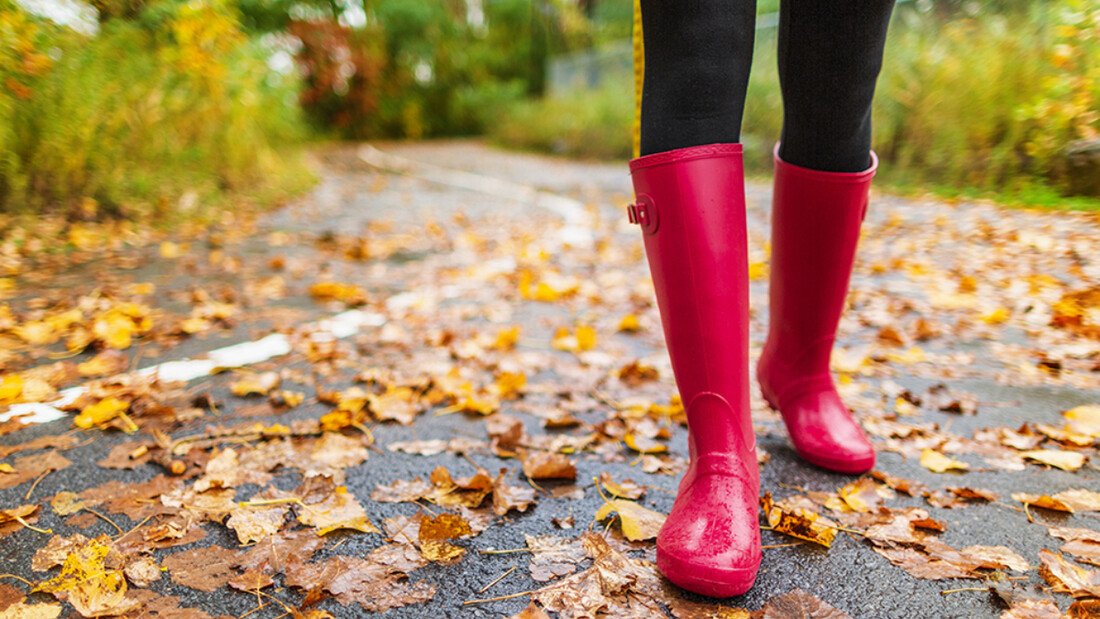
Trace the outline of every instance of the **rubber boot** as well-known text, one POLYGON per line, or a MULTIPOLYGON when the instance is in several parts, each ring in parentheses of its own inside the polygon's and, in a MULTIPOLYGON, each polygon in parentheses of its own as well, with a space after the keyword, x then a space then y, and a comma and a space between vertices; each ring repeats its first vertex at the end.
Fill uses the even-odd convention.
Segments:
POLYGON ((871 152, 869 169, 858 173, 837 173, 817 171, 789 164, 780 159, 776 148, 773 198, 769 332, 756 372, 764 399, 782 415, 795 450, 805 461, 832 471, 854 474, 871 470, 875 461, 875 449, 838 395, 829 369, 830 357, 837 328, 845 303, 862 221, 867 208, 870 184, 877 167, 877 157, 871 152))
POLYGON ((630 219, 641 226, 672 367, 688 420, 690 464, 680 484, 675 503, 657 538, 657 566, 668 579, 684 589, 709 596, 726 597, 744 593, 753 585, 761 557, 758 515, 759 476, 749 403, 748 360, 748 304, 746 227, 741 144, 718 144, 677 150, 640 157, 629 163, 637 202, 630 207, 630 219))

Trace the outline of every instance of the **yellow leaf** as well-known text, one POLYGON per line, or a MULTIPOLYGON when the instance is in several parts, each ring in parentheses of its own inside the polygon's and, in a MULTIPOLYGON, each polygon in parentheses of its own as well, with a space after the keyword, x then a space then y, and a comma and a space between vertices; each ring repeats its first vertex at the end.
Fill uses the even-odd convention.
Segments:
POLYGON ((19 374, 7 374, 3 376, 3 380, 0 384, 0 404, 8 404, 17 400, 20 396, 23 390, 24 382, 22 378, 19 374))
POLYGON ((1011 315, 1010 311, 1004 307, 997 307, 999 308, 978 317, 979 319, 988 324, 997 324, 1005 322, 1011 315))
POLYGON ((618 327, 618 331, 625 332, 637 332, 640 328, 640 323, 638 317, 632 313, 623 317, 618 327))
POLYGON ((577 350, 582 351, 590 350, 594 348, 596 344, 596 331, 592 326, 583 325, 577 327, 576 335, 577 343, 577 350))
POLYGON ((606 503, 595 515, 595 520, 603 520, 613 513, 618 513, 621 523, 622 532, 627 539, 633 541, 640 541, 654 539, 666 519, 665 515, 647 509, 631 501, 619 500, 613 500, 606 503))
POLYGON ((502 329, 498 331, 496 339, 490 347, 494 349, 503 350, 509 350, 513 349, 518 341, 521 328, 517 325, 509 328, 502 329))
POLYGON ((1069 426, 1076 432, 1084 434, 1088 434, 1094 438, 1100 437, 1100 405, 1082 405, 1064 412, 1063 415, 1069 422, 1069 426))
POLYGON ((749 263, 748 270, 749 280, 758 281, 765 279, 768 274, 768 263, 763 261, 749 263))
POLYGON ((1075 471, 1081 468, 1086 460, 1086 456, 1080 453, 1062 450, 1033 450, 1020 453, 1024 458, 1052 466, 1069 471, 1075 471))
POLYGON ((644 436, 640 437, 633 432, 628 432, 624 438, 624 442, 632 449, 642 454, 666 453, 668 449, 667 445, 657 442, 644 436))
POLYGON ((14 473, 17 471, 9 464, 3 463, 5 464, 0 464, 0 473, 14 473))
POLYGON ((774 531, 814 543, 829 548, 836 537, 837 530, 831 521, 802 507, 786 509, 774 504, 768 491, 761 499, 761 505, 769 524, 774 531))
POLYGON ((128 409, 130 405, 128 402, 117 399, 113 397, 108 397, 92 405, 85 407, 81 412, 74 420, 74 424, 81 428, 87 429, 92 427, 101 425, 117 417, 128 409))
POLYGON ((312 296, 319 300, 334 300, 342 302, 350 306, 363 305, 367 303, 368 299, 366 291, 361 287, 351 284, 347 284, 335 282, 323 282, 312 285, 309 291, 312 296))
POLYGON ((924 449, 921 454, 920 460, 920 464, 931 471, 941 473, 954 470, 961 471, 969 469, 969 464, 947 456, 933 449, 924 449))
POLYGON ((171 259, 180 257, 184 252, 184 248, 180 245, 176 243, 167 241, 161 243, 159 247, 159 253, 162 258, 171 259))
POLYGON ((526 374, 519 372, 514 373, 504 371, 498 376, 494 382, 494 388, 499 397, 507 399, 517 397, 522 393, 527 383, 527 378, 526 374))
POLYGON ((106 567, 121 562, 121 557, 109 546, 109 538, 102 536, 95 540, 86 540, 69 552, 57 576, 36 586, 34 590, 49 592, 72 605, 82 616, 89 617, 126 614, 140 606, 140 601, 126 598, 127 584, 122 571, 106 567))
POLYGON ((231 383, 230 387, 231 393, 236 396, 241 397, 252 395, 267 395, 280 384, 280 376, 274 371, 260 374, 249 374, 231 383))

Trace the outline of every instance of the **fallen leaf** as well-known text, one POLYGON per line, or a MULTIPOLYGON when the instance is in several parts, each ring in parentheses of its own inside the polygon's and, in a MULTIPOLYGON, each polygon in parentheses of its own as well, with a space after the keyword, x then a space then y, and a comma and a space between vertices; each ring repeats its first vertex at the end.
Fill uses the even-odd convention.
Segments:
POLYGON ((1082 467, 1087 458, 1082 453, 1060 450, 1034 450, 1022 452, 1020 455, 1026 459, 1045 464, 1069 471, 1076 471, 1082 467))
POLYGON ((629 541, 641 541, 655 539, 667 516, 647 509, 632 501, 620 500, 612 500, 605 503, 596 513, 595 520, 604 520, 613 513, 617 513, 619 517, 623 534, 629 541))
POLYGON ((545 582, 555 578, 573 573, 577 568, 579 562, 585 559, 586 552, 579 539, 562 538, 552 535, 533 536, 525 534, 527 548, 531 550, 532 556, 529 566, 531 578, 538 582, 545 582))
POLYGON ((51 593, 60 601, 68 602, 82 615, 88 617, 126 614, 139 607, 139 603, 127 597, 126 580, 121 570, 107 566, 121 564, 118 553, 110 547, 110 538, 104 535, 94 540, 85 539, 74 545, 65 558, 59 574, 50 580, 38 584, 33 590, 51 593))
POLYGON ((228 581, 236 575, 235 567, 239 564, 241 557, 239 552, 215 545, 182 551, 166 556, 161 564, 169 573, 174 584, 209 593, 225 586, 228 581))
POLYGON ((947 456, 933 449, 924 449, 921 454, 920 459, 920 464, 931 471, 938 473, 944 473, 950 471, 964 471, 969 469, 969 464, 947 456))
POLYGON ((762 619, 851 619, 851 616, 804 591, 796 588, 788 593, 774 597, 767 601, 762 610, 762 619))
POLYGON ((1027 561, 1017 553, 1004 546, 984 546, 974 545, 963 548, 959 552, 983 563, 982 567, 989 569, 1009 569, 1013 571, 1022 573, 1028 571, 1030 567, 1027 561))
POLYGON ((1045 548, 1039 550, 1039 557, 1043 565, 1040 569, 1040 575, 1053 587, 1055 592, 1068 593, 1074 598, 1091 597, 1100 597, 1100 570, 1087 570, 1066 561, 1061 554, 1057 554, 1045 548))
POLYGON ((341 529, 350 529, 362 532, 379 533, 381 532, 370 522, 363 507, 354 496, 349 493, 346 487, 340 486, 324 500, 318 503, 299 505, 296 510, 298 520, 303 524, 314 528, 318 535, 324 535, 330 532, 341 529))
POLYGON ((770 492, 766 492, 761 499, 761 505, 769 525, 774 531, 811 542, 829 548, 836 536, 837 530, 836 525, 829 520, 802 507, 787 509, 773 503, 770 492))
POLYGON ((524 474, 530 479, 538 480, 553 479, 576 480, 576 469, 573 463, 562 454, 555 452, 543 452, 529 451, 524 453, 522 457, 524 474))
POLYGON ((1073 513, 1074 509, 1063 502, 1046 495, 1032 495, 1024 493, 1015 493, 1011 495, 1013 499, 1028 505, 1064 512, 1073 513))

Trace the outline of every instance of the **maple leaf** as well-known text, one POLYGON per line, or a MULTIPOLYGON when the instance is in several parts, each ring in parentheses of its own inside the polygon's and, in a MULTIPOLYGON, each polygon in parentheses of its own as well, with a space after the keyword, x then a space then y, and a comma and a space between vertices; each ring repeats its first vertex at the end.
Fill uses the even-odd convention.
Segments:
POLYGON ((538 582, 545 582, 561 576, 573 573, 577 568, 578 563, 586 558, 586 551, 580 539, 563 538, 552 535, 533 536, 525 534, 526 544, 533 554, 529 566, 531 578, 538 582))
POLYGON ((236 532, 239 542, 244 545, 263 540, 268 537, 277 533, 285 523, 286 515, 289 509, 286 505, 273 505, 269 506, 243 506, 231 511, 229 516, 224 525, 236 532))
POLYGON ((611 548, 602 537, 589 533, 581 537, 581 542, 593 563, 589 568, 550 584, 532 593, 532 598, 548 610, 559 613, 562 619, 596 617, 599 612, 612 607, 628 605, 627 597, 647 597, 652 599, 663 595, 663 584, 654 564, 644 561, 631 559, 611 548))
POLYGON ((826 603, 814 596, 800 589, 796 588, 788 593, 774 597, 767 601, 762 610, 762 619, 851 619, 851 616, 826 603))
POLYGON ((333 595, 339 603, 345 606, 357 604, 369 612, 383 612, 388 609, 426 602, 434 596, 436 587, 423 581, 412 583, 406 581, 407 576, 404 572, 371 560, 355 557, 338 556, 330 558, 321 564, 306 564, 293 559, 286 569, 285 583, 289 586, 308 591, 324 590, 333 595))
POLYGON ((315 552, 325 545, 325 539, 308 530, 298 530, 294 531, 284 531, 265 538, 247 550, 239 559, 239 567, 244 570, 272 574, 282 573, 286 568, 288 562, 293 558, 304 562, 309 560, 315 552))
POLYGON ((1100 597, 1100 570, 1087 570, 1066 561, 1063 556, 1044 548, 1039 550, 1039 557, 1043 565, 1040 569, 1040 575, 1053 587, 1055 592, 1069 593, 1073 598, 1092 597, 1100 597))
POLYGON ((640 541, 654 539, 667 518, 665 515, 647 509, 631 501, 621 500, 612 500, 607 502, 596 512, 595 520, 604 520, 613 513, 618 514, 623 534, 630 541, 640 541))
POLYGON ((34 590, 53 594, 57 599, 70 603, 82 616, 89 617, 125 614, 138 608, 140 604, 126 596, 127 589, 126 580, 121 570, 111 566, 121 564, 119 554, 111 548, 110 540, 106 535, 93 540, 85 539, 74 546, 66 556, 58 575, 37 585, 34 590))
POLYGON ((236 575, 235 567, 239 564, 241 556, 239 552, 215 545, 206 547, 182 551, 169 555, 163 559, 162 566, 169 572, 173 583, 206 592, 211 592, 223 586, 236 575))
POLYGON ((837 532, 836 525, 830 520, 801 507, 786 509, 773 502, 769 491, 761 499, 761 503, 765 516, 774 531, 818 544, 827 548, 831 546, 837 532))
POLYGON ((363 507, 354 496, 349 493, 346 487, 339 486, 321 502, 299 505, 296 510, 298 519, 304 525, 314 527, 319 536, 340 529, 350 529, 366 532, 381 533, 378 529, 370 522, 363 507))

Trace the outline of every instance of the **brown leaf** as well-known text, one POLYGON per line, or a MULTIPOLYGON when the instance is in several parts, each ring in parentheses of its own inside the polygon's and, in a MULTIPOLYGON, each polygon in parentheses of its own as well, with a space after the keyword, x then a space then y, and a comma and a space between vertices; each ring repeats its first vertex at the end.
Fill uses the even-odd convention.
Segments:
POLYGON ((40 437, 8 446, 0 446, 0 459, 6 458, 11 455, 23 451, 35 451, 45 449, 59 449, 63 450, 71 447, 77 444, 80 440, 78 436, 74 434, 65 434, 61 435, 49 435, 40 437))
POLYGON ((380 533, 376 527, 370 522, 363 507, 354 496, 350 494, 345 486, 340 486, 321 502, 296 506, 297 518, 304 525, 314 527, 319 536, 340 529, 350 529, 366 532, 380 533))
POLYGON ((879 481, 896 490, 910 496, 919 496, 928 488, 920 482, 908 480, 875 470, 871 472, 872 477, 879 481))
POLYGON ((553 479, 576 480, 576 469, 573 463, 561 453, 553 452, 533 452, 526 452, 522 455, 523 471, 528 478, 536 480, 553 479))
POLYGON ((835 523, 802 507, 787 509, 773 503, 770 492, 766 492, 761 499, 761 505, 770 526, 777 532, 815 543, 828 548, 836 537, 837 530, 835 523))
POLYGON ((1055 592, 1068 593, 1074 598, 1091 597, 1100 597, 1100 571, 1082 568, 1066 561, 1061 554, 1057 554, 1047 549, 1040 549, 1039 556, 1043 565, 1040 569, 1040 575, 1053 587, 1055 592))
POLYGON ((766 602, 762 610, 762 619, 851 619, 850 615, 843 612, 802 590, 797 588, 787 593, 775 597, 766 602))
POLYGON ((282 573, 286 568, 287 562, 293 557, 304 562, 309 560, 315 552, 325 545, 325 539, 308 530, 296 530, 298 531, 283 532, 266 538, 247 550, 239 560, 239 566, 243 569, 250 571, 259 571, 269 574, 275 574, 282 573))
POLYGON ((1035 586, 1024 587, 1019 585, 1001 582, 991 586, 990 589, 995 592, 1000 600, 1010 607, 1001 615, 1001 619, 1061 619, 1061 613, 1051 596, 1042 589, 1035 586))
POLYGON ((1030 568, 1028 562, 1017 553, 1004 546, 985 546, 974 545, 963 548, 959 552, 982 563, 983 568, 995 570, 1008 569, 1018 572, 1027 572, 1030 568))
POLYGON ((260 506, 241 506, 231 511, 225 526, 236 532, 239 541, 243 546, 260 541, 278 532, 285 522, 289 507, 283 503, 282 505, 260 506))
POLYGON ((1061 501, 1046 495, 1033 495, 1022 493, 1013 493, 1012 498, 1022 503, 1032 506, 1071 513, 1075 511, 1072 507, 1061 501))
POLYGON ((498 476, 493 482, 493 490, 492 509, 498 516, 502 516, 512 510, 523 512, 536 501, 535 491, 531 488, 515 486, 506 486, 504 480, 507 470, 502 468, 498 476))
POLYGON ((966 487, 952 487, 950 486, 946 489, 962 499, 974 501, 983 501, 992 502, 998 500, 999 495, 988 490, 966 487))
POLYGON ((22 591, 14 586, 6 584, 0 584, 0 612, 2 612, 12 605, 21 602, 26 599, 22 591))
POLYGON ((414 502, 429 495, 434 491, 435 487, 417 477, 411 481, 399 480, 388 486, 379 486, 370 494, 373 501, 394 503, 401 502, 414 502))
POLYGON ((1076 512, 1100 511, 1100 493, 1089 491, 1082 489, 1071 489, 1059 492, 1051 497, 1070 507, 1076 512))
POLYGON ((631 559, 611 548, 603 538, 594 534, 586 534, 581 539, 588 555, 593 558, 593 564, 589 568, 550 584, 532 593, 532 597, 547 610, 559 613, 562 619, 593 617, 603 609, 619 606, 630 606, 627 597, 664 597, 662 580, 652 563, 631 559))
POLYGON ((20 601, 13 604, 2 610, 4 619, 54 619, 59 616, 62 609, 61 604, 30 604, 20 601))
POLYGON ((126 577, 135 587, 146 588, 153 582, 160 580, 162 573, 155 560, 151 557, 146 556, 129 563, 124 567, 123 571, 126 577))
POLYGON ((1070 606, 1067 612, 1063 617, 1070 619, 1095 619, 1100 616, 1100 599, 1090 598, 1075 600, 1070 606))
POLYGON ((586 558, 586 552, 580 539, 561 538, 556 536, 550 535, 535 536, 525 535, 527 547, 532 551, 532 558, 529 565, 531 578, 538 582, 544 582, 575 572, 578 563, 586 558))
POLYGON ((517 614, 507 619, 550 619, 550 617, 539 607, 533 602, 531 602, 524 610, 517 614))
POLYGON ((254 592, 274 584, 274 581, 271 576, 265 573, 256 571, 247 571, 230 579, 227 584, 231 587, 238 590, 254 592))
POLYGON ((56 451, 50 451, 45 453, 17 458, 13 463, 14 473, 0 475, 0 489, 5 489, 17 486, 34 479, 47 472, 63 470, 73 463, 62 456, 56 451))
POLYGON ((525 431, 522 421, 512 416, 498 413, 486 418, 486 428, 495 454, 502 455, 511 455, 526 437, 525 431))
POLYGON ((754 615, 741 608, 722 606, 691 601, 680 597, 677 597, 667 601, 673 616, 679 619, 751 619, 754 615))
POLYGON ((406 574, 391 567, 362 558, 335 556, 320 564, 304 564, 295 560, 287 566, 285 581, 288 586, 310 591, 323 589, 334 596, 339 603, 345 606, 358 603, 363 609, 372 612, 383 612, 389 609, 428 601, 435 595, 435 587, 424 582, 410 583, 405 580, 406 574))
POLYGON ((182 551, 169 555, 163 559, 162 566, 167 569, 174 584, 186 586, 200 591, 211 592, 225 585, 236 573, 235 568, 240 562, 241 557, 238 552, 215 545, 182 551))
POLYGON ((426 514, 421 514, 418 536, 420 542, 436 541, 457 539, 461 537, 472 535, 473 532, 468 522, 460 516, 452 513, 442 513, 433 517, 426 514))
POLYGON ((152 456, 151 448, 155 445, 150 441, 132 441, 117 445, 111 449, 106 458, 96 463, 103 468, 119 470, 132 470, 148 462, 152 456))

